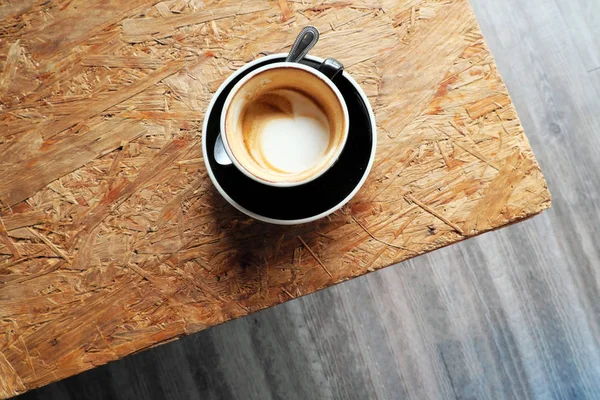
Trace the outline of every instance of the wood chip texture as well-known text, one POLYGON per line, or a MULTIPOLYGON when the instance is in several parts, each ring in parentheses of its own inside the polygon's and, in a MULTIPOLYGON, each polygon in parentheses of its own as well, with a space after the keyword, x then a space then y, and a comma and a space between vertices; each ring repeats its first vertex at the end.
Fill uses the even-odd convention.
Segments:
POLYGON ((151 0, 76 1, 9 1, 0 8, 0 327, 0 397, 9 397, 193 332, 236 318, 537 214, 551 205, 548 189, 467 0, 245 1, 233 0, 160 2, 151 0), (207 104, 219 85, 237 68, 261 55, 287 51, 300 28, 311 23, 323 33, 313 55, 338 58, 365 90, 375 110, 379 134, 376 163, 365 185, 349 204, 327 218, 305 225, 285 227, 262 224, 241 214, 223 200, 207 177, 201 150, 201 126, 207 104))

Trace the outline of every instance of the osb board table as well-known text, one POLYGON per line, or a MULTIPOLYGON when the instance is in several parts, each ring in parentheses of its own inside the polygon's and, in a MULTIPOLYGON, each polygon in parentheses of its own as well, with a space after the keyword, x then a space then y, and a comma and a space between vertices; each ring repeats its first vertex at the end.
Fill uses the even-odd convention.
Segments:
POLYGON ((52 382, 167 341, 288 300, 539 213, 550 205, 550 194, 467 0, 250 1, 152 0, 117 1, 17 0, 0 4, 1 32, 0 125, 0 396, 6 397, 52 382), (323 36, 312 54, 339 58, 366 91, 375 109, 379 142, 374 170, 354 201, 328 218, 307 225, 284 227, 262 224, 239 213, 219 196, 207 176, 201 154, 201 122, 210 97, 229 73, 262 54, 286 51, 302 25, 316 24, 323 36))

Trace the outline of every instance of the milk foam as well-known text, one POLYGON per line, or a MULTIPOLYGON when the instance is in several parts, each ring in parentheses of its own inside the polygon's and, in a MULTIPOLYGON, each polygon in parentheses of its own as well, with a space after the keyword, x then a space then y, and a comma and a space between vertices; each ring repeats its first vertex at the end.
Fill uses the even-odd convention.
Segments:
POLYGON ((330 143, 330 126, 326 115, 320 107, 309 97, 293 90, 278 90, 257 101, 262 102, 263 106, 255 108, 247 117, 254 119, 252 124, 246 124, 247 129, 252 127, 254 138, 253 145, 257 147, 253 152, 254 156, 262 158, 261 163, 272 169, 287 173, 296 173, 305 171, 322 163, 330 143))
POLYGON ((260 140, 264 157, 268 163, 279 170, 295 173, 307 170, 318 164, 324 156, 329 144, 329 132, 318 120, 303 116, 299 116, 292 119, 280 119, 269 121, 263 128, 260 140))

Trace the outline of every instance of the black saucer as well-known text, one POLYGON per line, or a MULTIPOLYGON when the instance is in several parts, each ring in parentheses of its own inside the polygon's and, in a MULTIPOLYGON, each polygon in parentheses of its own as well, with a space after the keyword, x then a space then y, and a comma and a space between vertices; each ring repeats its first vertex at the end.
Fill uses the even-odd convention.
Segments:
MULTIPOLYGON (((217 163, 214 157, 214 146, 220 130, 220 116, 225 101, 232 87, 248 73, 267 64, 284 61, 284 56, 265 60, 254 65, 232 80, 219 94, 208 114, 209 121, 205 125, 204 137, 207 160, 216 182, 231 200, 260 219, 278 223, 295 223, 321 215, 325 215, 342 205, 364 180, 374 151, 373 144, 373 129, 369 105, 365 103, 361 94, 346 74, 337 76, 333 81, 342 94, 347 104, 350 122, 348 139, 340 158, 327 172, 315 180, 300 186, 292 187, 273 187, 261 184, 244 175, 234 165, 224 166, 217 163)), ((302 63, 314 68, 318 68, 319 62, 304 58, 302 63)))

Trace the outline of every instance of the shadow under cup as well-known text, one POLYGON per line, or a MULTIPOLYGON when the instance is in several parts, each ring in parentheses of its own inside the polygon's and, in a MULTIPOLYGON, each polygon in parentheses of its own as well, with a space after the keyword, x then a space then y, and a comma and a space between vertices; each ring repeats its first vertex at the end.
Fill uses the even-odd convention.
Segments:
POLYGON ((223 141, 228 154, 238 169, 247 176, 261 183, 272 186, 296 186, 312 181, 328 170, 338 159, 344 147, 348 134, 348 110, 340 92, 326 76, 312 68, 296 63, 279 63, 261 68, 248 75, 235 86, 226 100, 221 125, 223 141))

